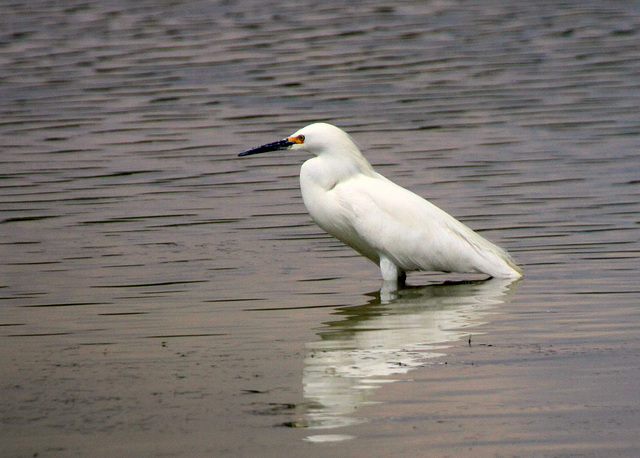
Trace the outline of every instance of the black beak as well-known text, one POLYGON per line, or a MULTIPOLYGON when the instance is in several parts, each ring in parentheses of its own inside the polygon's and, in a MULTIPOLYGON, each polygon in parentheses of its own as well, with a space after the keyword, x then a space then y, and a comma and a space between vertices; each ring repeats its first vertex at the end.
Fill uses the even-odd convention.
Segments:
POLYGON ((251 149, 245 151, 239 154, 240 157, 245 156, 263 153, 272 151, 285 150, 296 142, 291 141, 288 139, 283 139, 278 141, 270 143, 251 149))

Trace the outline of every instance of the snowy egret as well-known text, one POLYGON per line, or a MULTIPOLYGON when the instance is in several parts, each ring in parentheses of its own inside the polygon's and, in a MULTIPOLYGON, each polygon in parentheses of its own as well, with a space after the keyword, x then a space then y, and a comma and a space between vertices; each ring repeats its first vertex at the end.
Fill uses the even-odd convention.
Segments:
POLYGON ((491 277, 518 279, 522 274, 507 252, 485 239, 450 215, 416 194, 397 185, 375 171, 346 132, 330 124, 316 122, 301 129, 289 137, 245 151, 239 155, 244 156, 280 150, 302 150, 315 155, 301 166, 300 181, 303 200, 314 222, 321 228, 381 267, 384 291, 395 291, 405 280, 407 271, 432 271, 487 274, 491 277))

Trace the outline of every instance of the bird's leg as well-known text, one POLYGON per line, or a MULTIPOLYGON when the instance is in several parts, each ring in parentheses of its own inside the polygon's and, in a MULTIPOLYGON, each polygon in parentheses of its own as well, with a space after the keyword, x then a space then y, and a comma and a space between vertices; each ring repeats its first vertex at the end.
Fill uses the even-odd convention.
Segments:
POLYGON ((404 285, 406 277, 406 274, 384 255, 380 255, 380 267, 383 283, 381 291, 386 292, 397 291, 398 287, 404 285))

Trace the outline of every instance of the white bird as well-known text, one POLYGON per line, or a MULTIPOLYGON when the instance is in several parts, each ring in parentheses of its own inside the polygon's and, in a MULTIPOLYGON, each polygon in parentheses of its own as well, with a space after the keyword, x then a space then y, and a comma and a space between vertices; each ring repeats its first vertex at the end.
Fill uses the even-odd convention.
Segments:
POLYGON ((408 271, 432 271, 487 274, 491 277, 518 279, 523 275, 507 252, 490 242, 450 215, 416 194, 397 185, 375 171, 346 132, 330 124, 316 122, 301 129, 289 137, 245 151, 239 155, 244 156, 279 150, 303 150, 316 156, 306 161, 301 167, 300 180, 303 201, 312 219, 318 226, 379 266, 383 280, 382 291, 394 291, 404 283, 408 271))

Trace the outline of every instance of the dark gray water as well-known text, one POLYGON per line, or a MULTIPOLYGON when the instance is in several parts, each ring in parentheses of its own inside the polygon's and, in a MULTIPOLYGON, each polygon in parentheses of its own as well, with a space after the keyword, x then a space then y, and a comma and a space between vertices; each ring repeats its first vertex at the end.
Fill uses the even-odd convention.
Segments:
POLYGON ((637 456, 640 452, 640 287, 640 3, 629 1, 499 1, 369 2, 41 1, 0 3, 0 451, 3 456, 257 456, 511 456, 637 456), (443 282, 461 277, 417 273, 396 302, 380 303, 378 268, 320 231, 310 220, 300 198, 297 174, 305 156, 285 153, 238 159, 238 151, 284 137, 313 121, 328 121, 350 132, 379 172, 430 200, 508 250, 525 271, 521 282, 443 282))

